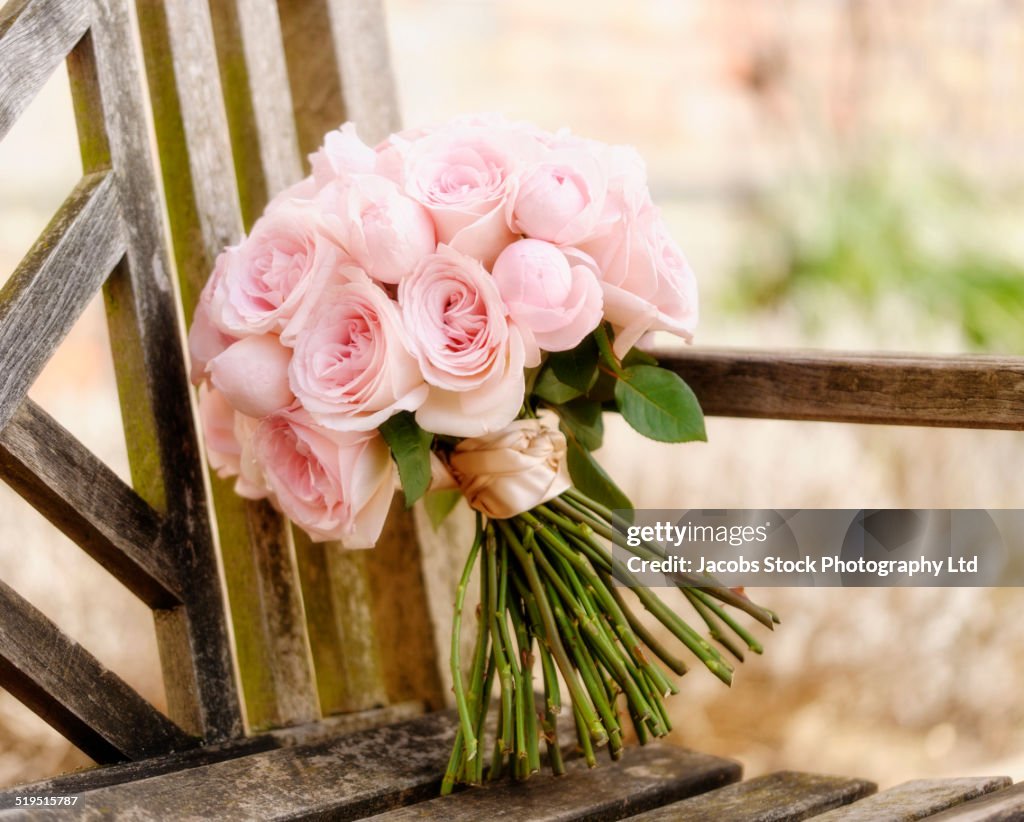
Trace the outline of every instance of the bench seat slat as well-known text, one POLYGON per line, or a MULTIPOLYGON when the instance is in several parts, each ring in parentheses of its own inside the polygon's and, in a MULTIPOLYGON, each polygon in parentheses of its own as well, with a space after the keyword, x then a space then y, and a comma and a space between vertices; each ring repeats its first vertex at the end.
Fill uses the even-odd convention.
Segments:
POLYGON ((671 822, 682 819, 692 822, 793 822, 813 817, 835 807, 848 804, 874 792, 877 788, 873 783, 863 780, 786 771, 782 771, 725 787, 633 817, 638 822, 671 822))
MULTIPOLYGON (((77 819, 122 818, 216 820, 223 822, 317 818, 358 819, 405 803, 436 796, 448 757, 456 723, 449 713, 440 713, 313 743, 279 749, 82 793, 74 810, 77 819)), ((67 819, 67 809, 45 808, 32 811, 31 820, 67 819)), ((12 811, 0 812, 0 820, 19 817, 12 811)))
POLYGON ((0 476, 53 523, 151 607, 171 607, 182 602, 178 572, 165 542, 160 516, 109 468, 31 400, 26 400, 0 434, 0 476))
POLYGON ((398 809, 371 818, 376 822, 412 822, 416 820, 445 820, 449 822, 474 822, 485 819, 494 822, 528 819, 538 822, 569 822, 573 820, 613 820, 716 788, 739 779, 742 770, 737 762, 655 742, 642 748, 631 748, 618 763, 601 762, 598 768, 588 770, 582 760, 576 759, 567 766, 569 773, 564 777, 555 777, 548 773, 537 774, 525 783, 502 782, 398 809))
MULTIPOLYGON (((75 810, 76 819, 131 818, 247 820, 358 819, 382 813, 382 819, 519 819, 524 809, 550 812, 541 819, 618 819, 630 813, 718 787, 739 778, 741 767, 732 761, 659 744, 631 749, 620 763, 603 762, 599 768, 587 772, 581 759, 570 762, 571 779, 538 774, 525 785, 505 783, 466 791, 453 798, 436 797, 457 724, 450 711, 285 748, 277 748, 158 775, 82 792, 75 810)), ((28 818, 42 820, 66 818, 67 809, 36 808, 28 818)), ((16 816, 13 810, 0 813, 0 820, 16 816)))
POLYGON ((736 349, 697 348, 685 351, 655 352, 663 366, 677 372, 693 389, 707 415, 878 424, 1024 430, 1024 358, 996 356, 939 356, 821 351, 759 351, 736 349))
POLYGON ((0 679, 6 688, 97 762, 115 762, 142 758, 192 746, 197 742, 155 709, 115 674, 110 671, 7 585, 0 581, 0 622, 5 628, 0 634, 0 679))
POLYGON ((964 778, 913 780, 861 800, 849 806, 833 810, 816 818, 816 822, 874 822, 879 819, 885 819, 891 822, 912 822, 1009 786, 1012 781, 1007 777, 968 777, 964 778))
POLYGON ((927 818, 928 822, 1016 822, 1024 818, 1024 781, 1007 788, 993 792, 968 802, 953 807, 927 818))
POLYGON ((115 182, 112 174, 99 172, 84 177, 0 292, 0 430, 5 426, 54 351, 110 274, 125 251, 115 182))

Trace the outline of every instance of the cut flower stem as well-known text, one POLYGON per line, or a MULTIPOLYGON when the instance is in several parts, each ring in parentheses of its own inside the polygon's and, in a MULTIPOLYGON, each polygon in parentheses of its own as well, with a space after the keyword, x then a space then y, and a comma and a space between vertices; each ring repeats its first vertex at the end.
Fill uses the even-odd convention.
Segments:
MULTIPOLYGON (((475 784, 506 774, 523 781, 542 767, 540 741, 545 741, 546 763, 556 775, 566 772, 557 727, 565 687, 576 728, 577 750, 591 768, 597 765, 595 750, 606 745, 613 760, 624 755, 624 721, 629 720, 641 745, 672 730, 664 699, 679 690, 661 664, 678 676, 688 671, 685 662, 657 637, 650 622, 654 619, 722 681, 731 684, 733 668, 716 648, 650 590, 640 584, 622 560, 622 549, 642 558, 664 558, 665 552, 656 544, 626 545, 623 518, 572 488, 558 497, 508 519, 488 520, 478 514, 476 535, 456 593, 452 643, 452 672, 459 723, 441 793, 448 794, 458 783, 475 784), (460 650, 465 595, 474 568, 479 569, 481 593, 472 661, 464 679, 460 650), (649 616, 643 620, 625 599, 623 586, 629 586, 649 616), (492 756, 486 773, 480 751, 487 733, 493 734, 492 756), (495 678, 499 684, 495 726, 488 732, 486 718, 491 709, 495 678)), ((760 654, 761 645, 727 608, 736 608, 770 628, 777 619, 773 613, 754 604, 742 593, 723 587, 710 578, 678 574, 674 580, 708 629, 708 636, 742 661, 741 646, 760 654)))

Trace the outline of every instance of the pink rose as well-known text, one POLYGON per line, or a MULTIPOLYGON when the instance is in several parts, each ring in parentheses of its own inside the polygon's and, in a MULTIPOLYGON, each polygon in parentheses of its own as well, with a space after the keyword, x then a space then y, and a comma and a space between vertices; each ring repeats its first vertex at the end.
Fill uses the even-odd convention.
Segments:
POLYGON ((280 207, 289 201, 298 201, 291 204, 301 206, 304 201, 312 200, 320 189, 312 176, 308 176, 285 188, 273 197, 265 209, 265 213, 280 207))
POLYGON ((563 249, 542 240, 524 239, 509 245, 499 256, 493 267, 493 277, 512 319, 523 333, 527 349, 527 365, 539 363, 539 348, 548 351, 565 351, 573 348, 601 323, 602 315, 602 293, 594 262, 583 253, 571 248, 563 249))
POLYGON ((601 273, 605 318, 612 323, 616 333, 614 347, 617 355, 622 356, 648 331, 666 330, 690 341, 698 319, 698 297, 695 277, 654 206, 647 199, 636 212, 625 206, 617 225, 600 237, 582 245, 583 250, 593 256, 601 273))
POLYGON ((418 260, 436 249, 435 227, 429 213, 423 206, 403 194, 395 183, 381 176, 360 174, 331 182, 318 194, 317 203, 323 210, 324 230, 372 277, 382 282, 394 284, 411 272, 418 260))
POLYGON ((296 335, 294 352, 289 371, 290 386, 305 409, 323 426, 340 431, 375 429, 397 411, 418 409, 428 392, 417 362, 410 352, 410 346, 397 307, 381 288, 368 281, 332 284, 317 294, 315 306, 296 335))
POLYGON ((514 198, 509 201, 507 208, 507 219, 512 229, 529 237, 561 245, 573 245, 591 236, 602 217, 608 182, 607 175, 602 163, 602 153, 585 146, 551 151, 537 164, 527 168, 518 179, 514 198))
POLYGON ((354 124, 349 122, 344 124, 338 129, 328 132, 320 149, 310 156, 312 176, 317 188, 321 188, 336 178, 355 173, 368 173, 373 171, 376 160, 376 153, 358 137, 354 124))
POLYGON ((246 454, 250 449, 251 437, 258 421, 237 412, 223 394, 207 384, 202 384, 199 389, 199 413, 208 460, 218 476, 224 479, 236 476, 235 490, 239 495, 251 499, 262 499, 269 495, 260 472, 246 469, 246 454))
POLYGON ((436 253, 424 258, 411 276, 399 283, 398 300, 424 377, 431 386, 426 400, 415 414, 419 425, 435 433, 456 436, 476 436, 505 427, 518 413, 524 398, 524 346, 520 331, 506 320, 506 309, 493 279, 476 260, 442 244, 436 253))
POLYGON ((188 337, 188 343, 191 363, 190 378, 193 385, 200 385, 207 377, 207 364, 238 339, 226 334, 214 325, 210 316, 210 302, 214 288, 222 275, 226 256, 222 253, 218 258, 214 271, 204 288, 196 307, 188 337))
POLYGON ((199 412, 207 454, 210 465, 221 478, 238 475, 241 446, 234 433, 235 417, 235 409, 221 392, 204 384, 199 387, 199 412))
POLYGON ((533 136, 512 130, 477 126, 457 126, 433 132, 410 144, 404 159, 403 176, 405 191, 429 210, 437 227, 438 241, 480 260, 488 268, 503 248, 515 239, 507 224, 504 212, 515 174, 520 165, 542 151, 542 146, 533 136))
POLYGON ((265 418, 252 435, 252 452, 280 509, 316 541, 340 540, 346 548, 368 548, 374 545, 383 527, 395 489, 395 470, 387 445, 377 432, 336 432, 320 427, 303 411, 286 411, 265 418))
POLYGON ((287 199, 258 220, 249 236, 238 245, 226 249, 219 258, 210 300, 210 319, 221 331, 237 337, 280 332, 299 306, 311 280, 321 271, 334 269, 343 257, 342 249, 322 233, 316 211, 309 204, 287 199))
POLYGON ((291 350, 283 346, 276 335, 259 335, 245 338, 233 344, 209 363, 208 369, 212 384, 239 412, 255 418, 263 417, 290 405, 294 397, 288 381, 288 367, 292 357, 291 350))

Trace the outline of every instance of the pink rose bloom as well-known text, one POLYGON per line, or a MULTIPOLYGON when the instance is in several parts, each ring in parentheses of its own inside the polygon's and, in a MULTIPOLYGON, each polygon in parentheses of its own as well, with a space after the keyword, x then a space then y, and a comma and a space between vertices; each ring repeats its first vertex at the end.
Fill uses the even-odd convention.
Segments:
POLYGON ((426 398, 428 389, 410 347, 397 306, 380 287, 368 281, 330 285, 317 295, 316 305, 297 334, 289 371, 291 388, 303 406, 320 425, 339 431, 364 431, 376 428, 399 410, 415 411, 426 398))
POLYGON ((604 235, 583 245, 583 250, 592 255, 601 271, 605 318, 612 323, 616 333, 614 347, 616 355, 623 356, 647 331, 666 330, 690 341, 698 319, 698 301, 696 280, 681 251, 670 235, 656 208, 647 200, 635 214, 627 210, 616 227, 604 235))
POLYGON ((346 548, 368 548, 373 546, 381 533, 396 486, 394 465, 387 445, 377 432, 335 432, 319 426, 303 411, 286 411, 265 418, 252 435, 252 452, 280 509, 316 541, 340 540, 346 548))
POLYGON ((370 276, 382 282, 394 284, 411 272, 418 260, 436 249, 435 227, 428 211, 421 205, 403 194, 395 183, 381 176, 360 174, 333 181, 321 190, 316 202, 323 210, 324 229, 370 276))
POLYGON ((368 173, 373 171, 376 161, 376 155, 373 149, 366 145, 357 135, 355 125, 351 122, 343 124, 340 128, 330 132, 325 136, 323 145, 318 151, 310 155, 313 179, 318 189, 326 185, 334 179, 356 173, 368 173))
POLYGON ((221 331, 237 337, 280 332, 298 308, 311 281, 320 271, 333 269, 343 257, 342 249, 322 232, 317 213, 310 205, 289 199, 268 212, 257 221, 251 234, 237 246, 227 248, 218 260, 209 306, 210 320, 221 331))
POLYGON ((573 348, 600 324, 602 317, 602 293, 594 262, 583 253, 571 248, 561 248, 542 240, 524 239, 509 245, 499 256, 493 267, 493 278, 513 320, 523 334, 527 350, 526 365, 540 364, 540 349, 547 351, 565 351, 573 348))
POLYGON ((602 162, 602 152, 587 146, 551 150, 539 163, 528 167, 518 179, 514 197, 508 201, 507 220, 512 229, 529 237, 561 245, 575 245, 593 234, 602 216, 608 183, 607 174, 602 162))
POLYGON ((225 479, 236 476, 235 491, 242 496, 251 499, 261 499, 267 497, 269 493, 264 484, 260 471, 244 470, 245 454, 258 421, 237 412, 222 393, 204 383, 199 389, 199 410, 203 436, 210 465, 221 478, 225 479))
POLYGON ((316 195, 319 189, 313 177, 308 176, 287 187, 272 198, 265 209, 265 213, 280 207, 288 201, 298 201, 291 204, 301 206, 304 201, 312 200, 316 195))
POLYGON ((257 418, 269 415, 290 405, 294 398, 288 379, 288 367, 292 357, 291 350, 283 346, 276 335, 259 335, 245 338, 233 344, 209 363, 208 369, 212 385, 222 394, 233 407, 243 414, 257 418))
POLYGON ((479 435, 503 428, 517 415, 524 398, 524 344, 519 330, 507 321, 505 307, 494 280, 476 260, 442 244, 436 253, 424 258, 411 276, 399 283, 398 296, 407 330, 424 377, 431 386, 426 401, 417 411, 416 420, 424 429, 440 434, 466 437, 479 435))
POLYGON ((221 479, 239 474, 241 446, 234 433, 235 409, 221 392, 204 384, 199 387, 199 412, 207 454, 210 465, 221 479))
POLYGON ((238 338, 226 334, 214 325, 210 316, 210 303, 213 291, 223 274, 223 269, 227 259, 226 255, 220 254, 214 269, 201 294, 194 313, 191 327, 189 331, 188 342, 191 363, 190 378, 192 383, 197 386, 207 378, 207 364, 221 353, 238 338))
POLYGON ((532 135, 511 130, 476 126, 461 126, 438 130, 412 143, 404 157, 403 179, 406 193, 429 210, 437 227, 438 241, 479 260, 488 268, 503 248, 515 239, 507 224, 505 210, 517 168, 544 149, 532 135))

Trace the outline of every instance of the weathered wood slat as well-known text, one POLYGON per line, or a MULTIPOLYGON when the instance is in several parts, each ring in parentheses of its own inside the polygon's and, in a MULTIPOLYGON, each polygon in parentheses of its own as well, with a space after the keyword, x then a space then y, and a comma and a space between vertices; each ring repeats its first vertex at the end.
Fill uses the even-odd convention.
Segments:
POLYGON ((996 791, 974 800, 958 805, 927 818, 929 822, 1018 822, 1024 818, 1024 783, 1017 783, 1011 787, 996 791))
POLYGON ((359 135, 372 145, 397 129, 400 121, 393 75, 389 60, 386 22, 381 0, 308 0, 308 2, 279 4, 300 147, 307 154, 320 146, 324 134, 347 120, 355 121, 359 135), (310 47, 310 37, 317 37, 318 47, 310 47))
POLYGON ((145 701, 116 675, 105 668, 83 648, 65 635, 42 614, 5 584, 0 581, 0 622, 5 628, 0 634, 0 673, 6 689, 31 708, 77 746, 98 762, 111 762, 142 758, 194 745, 197 741, 189 736, 145 701))
POLYGON ((180 726, 211 741, 241 736, 243 725, 222 586, 207 513, 201 461, 194 427, 176 309, 176 297, 146 124, 141 71, 127 0, 88 0, 93 24, 68 61, 85 171, 111 166, 120 196, 127 255, 107 282, 104 291, 133 484, 137 493, 166 518, 166 540, 182 578, 187 580, 185 606, 155 612, 156 629, 170 714, 180 726))
MULTIPOLYGON (((216 819, 220 822, 313 819, 350 820, 436 795, 454 735, 455 722, 450 714, 436 714, 306 745, 270 751, 83 793, 74 809, 77 820, 108 819, 115 810, 117 818, 170 819, 216 819)), ((52 808, 33 811, 29 818, 43 820, 67 818, 67 810, 52 808)), ((13 811, 0 812, 0 820, 17 816, 13 811)))
POLYGON ((321 707, 324 714, 363 710, 388 702, 380 658, 381 650, 373 619, 371 591, 363 552, 349 552, 332 543, 314 543, 298 529, 293 529, 296 555, 316 672, 321 707))
POLYGON ((794 822, 812 817, 838 806, 846 805, 874 792, 877 788, 873 783, 857 779, 783 771, 722 788, 636 816, 637 822, 667 822, 684 819, 688 822, 794 822))
POLYGON ((270 198, 299 179, 302 175, 291 95, 285 62, 280 21, 275 0, 213 0, 210 5, 243 218, 247 228, 255 221, 270 198))
POLYGON ((0 430, 4 427, 53 352, 64 338, 124 253, 125 245, 121 226, 116 185, 112 174, 97 173, 83 178, 0 292, 0 430))
POLYGON ((910 822, 921 819, 1009 786, 1012 781, 1007 777, 968 777, 966 778, 913 780, 861 800, 851 805, 830 811, 815 818, 816 822, 874 822, 882 818, 890 822, 910 822))
POLYGON ((85 32, 89 24, 89 6, 77 0, 14 0, 0 9, 0 141, 6 135, 17 119, 85 32))
POLYGON ((212 268, 212 261, 221 248, 238 241, 243 231, 231 147, 208 5, 202 0, 140 0, 136 3, 157 137, 166 200, 186 316, 189 321, 197 298, 212 268))
POLYGON ((395 87, 390 61, 387 30, 383 0, 328 0, 330 22, 340 69, 342 92, 347 118, 359 124, 361 137, 372 145, 399 127, 399 114, 395 87))
POLYGON ((183 601, 178 573, 164 540, 162 518, 111 470, 31 400, 26 400, 0 434, 0 476, 60 529, 152 608, 173 607, 183 601))
POLYGON ((929 356, 894 354, 866 354, 825 351, 758 351, 698 348, 686 351, 657 354, 663 366, 674 370, 692 387, 708 415, 903 425, 1024 430, 1024 358, 989 356, 929 356))
POLYGON ((406 510, 403 496, 399 493, 395 497, 384 529, 374 549, 360 554, 359 559, 365 563, 372 601, 372 626, 378 645, 377 651, 388 697, 394 701, 418 699, 434 709, 444 706, 446 695, 440 672, 441 659, 427 599, 428 595, 422 565, 422 556, 412 511, 406 510))
MULTIPOLYGON (((614 820, 718 788, 740 778, 739 763, 656 742, 646 747, 628 750, 619 763, 602 762, 598 768, 587 770, 582 759, 568 764, 569 776, 561 778, 545 773, 537 774, 525 783, 503 782, 467 791, 455 797, 440 798, 390 811, 373 817, 378 822, 411 822, 415 820, 448 820, 452 822, 492 821, 529 819, 538 822, 569 822, 573 820, 614 820)), ((689 819, 684 816, 675 816, 671 819, 689 819)))
POLYGON ((324 741, 392 722, 407 720, 422 713, 422 706, 414 703, 403 703, 392 706, 334 717, 306 725, 189 749, 136 761, 90 768, 0 791, 0 810, 14 806, 13 798, 19 795, 72 795, 137 781, 275 749, 324 741))
MULTIPOLYGON (((445 698, 414 521, 398 494, 386 527, 374 551, 343 554, 339 548, 305 556, 322 563, 305 573, 306 581, 333 579, 332 609, 348 616, 333 639, 334 625, 310 626, 325 711, 346 705, 364 706, 382 690, 390 700, 418 699, 437 709, 445 698), (336 661, 343 656, 345 663, 334 676, 336 661), (373 686, 371 674, 379 679, 373 686)), ((300 146, 306 154, 318 148, 325 133, 349 118, 356 119, 359 134, 372 144, 397 127, 398 119, 393 80, 387 61, 386 32, 380 0, 353 3, 346 0, 312 0, 304 3, 279 3, 280 15, 300 146)), ((330 615, 311 612, 313 618, 330 615)))
MULTIPOLYGON (((241 237, 243 226, 209 8, 202 0, 142 0, 137 4, 174 248, 186 317, 190 316, 218 252, 241 237)), ((315 720, 320 714, 292 547, 282 518, 265 502, 246 502, 236 498, 228 483, 213 477, 213 497, 248 718, 252 728, 265 728, 315 720)))

